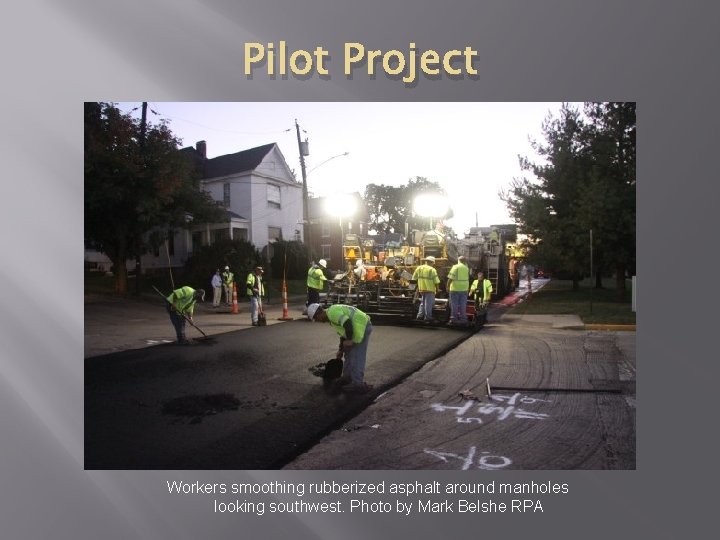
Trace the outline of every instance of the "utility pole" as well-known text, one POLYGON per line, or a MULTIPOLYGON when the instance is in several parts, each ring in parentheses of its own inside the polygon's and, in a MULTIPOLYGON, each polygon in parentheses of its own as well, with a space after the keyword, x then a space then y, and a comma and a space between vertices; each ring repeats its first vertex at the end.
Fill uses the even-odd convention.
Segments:
POLYGON ((304 148, 301 140, 299 124, 298 125, 297 118, 295 122, 297 135, 303 187, 302 196, 303 194, 303 235, 304 241, 307 247, 309 260, 312 260, 312 246, 311 229, 309 220, 308 201, 307 172, 306 174, 305 156, 310 154, 307 148, 307 140, 304 148))
POLYGON ((595 285, 594 281, 593 264, 593 233, 592 229, 589 230, 590 244, 590 277, 591 281, 590 296, 590 314, 594 313, 593 312, 593 289, 595 285))
MULTIPOLYGON (((141 158, 141 162, 144 163, 145 148, 147 124, 147 102, 142 102, 142 110, 140 130, 140 142, 139 140, 141 158)), ((141 249, 142 235, 139 233, 137 240, 138 247, 137 245, 138 252, 136 253, 135 272, 135 291, 138 296, 140 293, 140 279, 142 270, 141 261, 141 249)))

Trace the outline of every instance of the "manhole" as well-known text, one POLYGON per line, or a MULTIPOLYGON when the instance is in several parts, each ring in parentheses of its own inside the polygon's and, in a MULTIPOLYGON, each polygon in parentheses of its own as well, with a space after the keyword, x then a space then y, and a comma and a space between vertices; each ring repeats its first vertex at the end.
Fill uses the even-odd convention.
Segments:
POLYGON ((163 405, 162 410, 163 414, 185 417, 192 417, 194 422, 199 422, 203 417, 217 414, 217 413, 229 410, 237 410, 241 402, 234 395, 227 393, 222 394, 190 395, 172 399, 167 401, 163 405))

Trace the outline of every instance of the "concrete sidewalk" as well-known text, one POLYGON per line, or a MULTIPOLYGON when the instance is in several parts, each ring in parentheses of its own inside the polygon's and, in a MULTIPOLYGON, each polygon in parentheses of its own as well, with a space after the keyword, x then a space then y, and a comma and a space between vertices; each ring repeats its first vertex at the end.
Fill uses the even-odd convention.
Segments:
MULTIPOLYGON (((130 297, 119 298, 108 295, 85 294, 85 313, 85 347, 84 354, 85 358, 126 350, 142 348, 176 341, 175 332, 160 298, 157 303, 130 297)), ((207 301, 197 305, 194 316, 194 323, 208 336, 252 328, 249 302, 244 298, 238 302, 239 314, 232 313, 232 306, 222 306, 215 308, 207 301)), ((285 315, 282 300, 274 300, 270 303, 264 302, 264 310, 268 325, 281 324, 285 315)), ((302 318, 305 301, 305 296, 293 296, 288 298, 288 309, 287 316, 292 319, 302 318)), ((188 324, 186 330, 188 338, 202 338, 202 333, 188 324)))

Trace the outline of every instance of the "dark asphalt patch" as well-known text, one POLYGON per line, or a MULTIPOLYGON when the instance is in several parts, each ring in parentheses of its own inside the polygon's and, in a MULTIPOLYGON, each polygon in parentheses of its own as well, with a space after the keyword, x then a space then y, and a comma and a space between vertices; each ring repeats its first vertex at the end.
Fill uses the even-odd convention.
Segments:
POLYGON ((184 396, 166 401, 163 405, 162 410, 163 414, 182 417, 191 417, 191 423, 197 423, 201 422, 203 417, 217 414, 224 411, 231 410, 238 410, 241 402, 234 395, 226 393, 221 394, 194 395, 184 396))

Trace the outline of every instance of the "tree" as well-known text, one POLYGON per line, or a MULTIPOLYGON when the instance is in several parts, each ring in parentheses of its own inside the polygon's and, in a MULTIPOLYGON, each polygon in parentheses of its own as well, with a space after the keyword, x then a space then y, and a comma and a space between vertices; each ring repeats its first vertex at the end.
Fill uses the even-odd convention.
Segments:
POLYGON ((527 236, 528 257, 532 262, 552 271, 561 270, 568 273, 576 289, 587 268, 585 263, 588 243, 576 210, 576 200, 587 178, 586 158, 582 142, 583 124, 578 111, 566 105, 562 106, 559 118, 547 117, 542 126, 545 142, 530 141, 537 154, 545 158, 545 163, 533 163, 527 158, 520 158, 521 169, 531 173, 533 178, 514 179, 509 193, 501 194, 507 205, 511 215, 518 224, 520 233, 527 236))
POLYGON ((203 245, 191 255, 185 263, 184 276, 189 284, 193 284, 206 289, 216 269, 223 270, 225 266, 229 266, 234 275, 240 297, 245 295, 245 281, 248 274, 257 266, 263 266, 263 258, 254 245, 246 240, 238 239, 224 239, 215 242, 211 245, 203 245))
POLYGON ((179 143, 165 122, 147 126, 118 110, 112 103, 85 103, 84 115, 85 129, 84 151, 85 197, 85 240, 87 245, 105 253, 112 260, 115 279, 115 290, 119 293, 127 292, 126 259, 141 256, 146 246, 142 236, 156 227, 188 227, 189 216, 196 221, 223 221, 223 212, 207 193, 200 190, 198 175, 194 173, 194 163, 178 150, 179 143))
POLYGON ((599 256, 597 264, 598 287, 601 274, 614 273, 616 277, 616 288, 621 299, 625 293, 625 279, 628 269, 634 273, 635 264, 636 212, 636 119, 634 102, 615 103, 589 103, 585 105, 585 114, 590 121, 586 130, 586 138, 591 158, 590 180, 578 199, 578 210, 583 219, 584 227, 592 229, 595 248, 599 256))
MULTIPOLYGON (((407 225, 407 230, 422 230, 428 228, 428 217, 414 215, 413 204, 415 197, 421 194, 430 193, 441 195, 446 195, 446 193, 437 182, 430 181, 422 177, 417 177, 408 181, 407 185, 397 187, 373 184, 367 184, 364 197, 369 215, 369 228, 380 233, 404 233, 407 225)), ((448 219, 453 216, 452 209, 448 209, 442 219, 448 219)))
POLYGON ((520 159, 521 167, 535 177, 514 180, 509 191, 501 194, 519 227, 519 232, 528 235, 527 246, 530 260, 550 270, 569 273, 577 289, 579 279, 589 271, 590 231, 593 231, 594 269, 597 276, 596 286, 600 286, 602 274, 612 270, 616 272, 618 294, 624 295, 626 270, 635 266, 635 103, 589 103, 584 105, 584 117, 575 109, 563 104, 558 118, 548 117, 543 124, 544 143, 533 141, 534 150, 545 159, 545 163, 536 164, 525 158, 520 159))
POLYGON ((304 279, 307 275, 307 262, 308 258, 307 249, 303 243, 296 241, 287 241, 279 240, 274 242, 273 247, 274 254, 270 262, 273 277, 279 278, 283 276, 287 279, 304 279))

